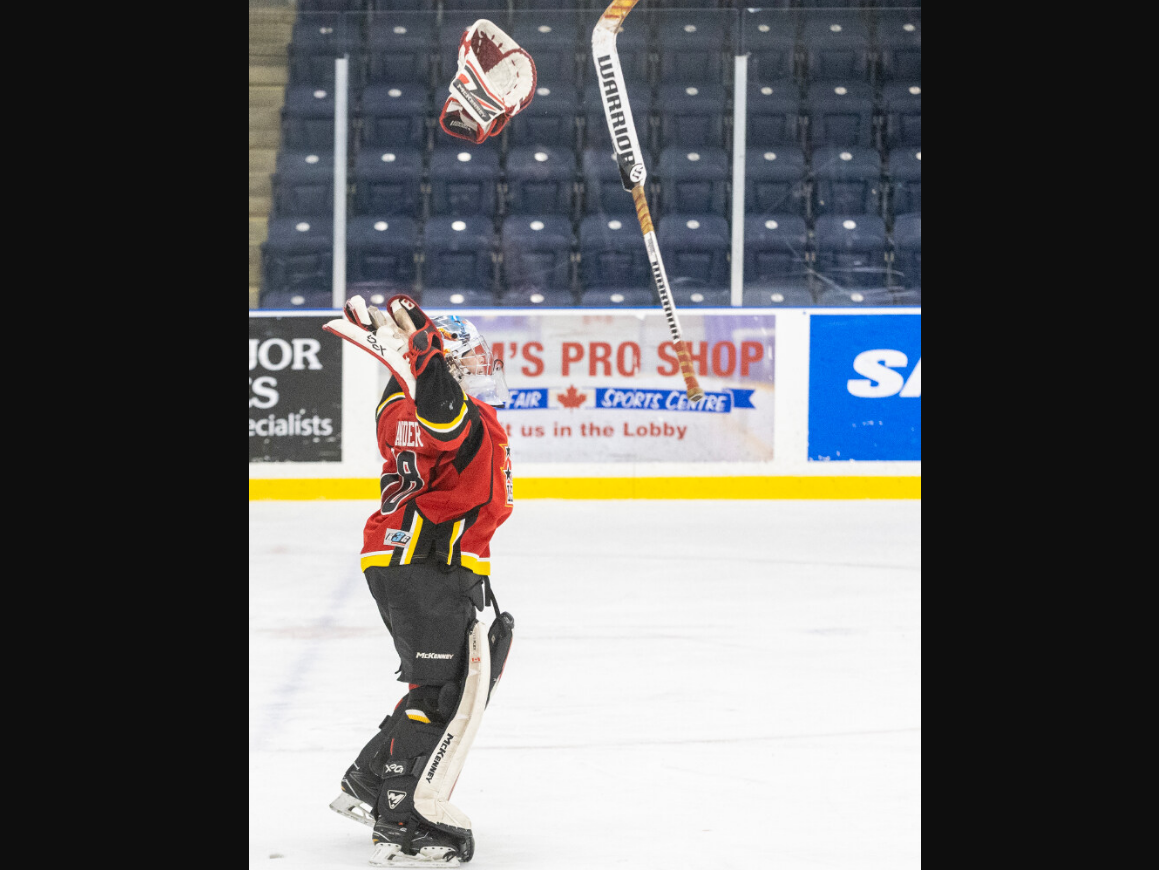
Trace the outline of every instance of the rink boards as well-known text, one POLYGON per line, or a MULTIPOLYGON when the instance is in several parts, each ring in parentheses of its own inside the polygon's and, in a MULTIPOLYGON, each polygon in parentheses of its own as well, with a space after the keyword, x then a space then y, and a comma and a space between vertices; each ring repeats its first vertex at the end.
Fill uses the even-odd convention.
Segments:
MULTIPOLYGON (((725 308, 680 311, 680 322, 706 399, 691 405, 685 396, 666 321, 661 310, 457 310, 475 322, 504 360, 512 400, 498 415, 507 429, 515 473, 515 498, 920 498, 921 309, 779 309, 725 308)), ((376 499, 380 459, 374 437, 374 410, 389 377, 386 369, 366 354, 320 329, 337 311, 250 312, 250 499, 376 499)))

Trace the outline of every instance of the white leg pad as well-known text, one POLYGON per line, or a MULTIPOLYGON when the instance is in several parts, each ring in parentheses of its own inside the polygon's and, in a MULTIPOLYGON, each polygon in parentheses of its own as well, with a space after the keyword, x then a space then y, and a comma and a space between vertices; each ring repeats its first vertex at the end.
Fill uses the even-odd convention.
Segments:
POLYGON ((419 778, 414 797, 414 809, 425 820, 437 825, 447 825, 467 830, 471 830, 471 822, 468 816, 450 803, 449 799, 479 727, 487 702, 490 678, 490 652, 485 629, 481 623, 476 620, 468 637, 468 672, 458 707, 419 778))

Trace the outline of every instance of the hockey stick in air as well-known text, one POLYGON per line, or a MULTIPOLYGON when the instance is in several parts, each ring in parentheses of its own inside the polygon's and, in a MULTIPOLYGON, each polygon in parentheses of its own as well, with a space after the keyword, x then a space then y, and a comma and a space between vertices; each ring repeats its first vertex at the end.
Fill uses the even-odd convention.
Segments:
POLYGON ((695 402, 703 398, 704 394, 693 371, 692 364, 675 309, 644 191, 646 172, 630 108, 622 70, 616 47, 616 36, 622 23, 639 0, 612 0, 592 31, 592 55, 598 77, 604 110, 623 187, 632 195, 647 251, 654 283, 664 310, 690 401, 695 402))

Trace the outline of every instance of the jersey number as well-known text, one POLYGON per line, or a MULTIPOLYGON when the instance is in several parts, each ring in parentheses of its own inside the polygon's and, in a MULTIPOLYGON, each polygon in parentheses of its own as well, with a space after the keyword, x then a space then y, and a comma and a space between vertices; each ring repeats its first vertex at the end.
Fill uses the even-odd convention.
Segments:
POLYGON ((424 482, 419 474, 415 452, 407 450, 399 452, 396 456, 396 468, 398 473, 383 474, 380 479, 381 499, 381 513, 385 515, 392 513, 424 486, 424 482))

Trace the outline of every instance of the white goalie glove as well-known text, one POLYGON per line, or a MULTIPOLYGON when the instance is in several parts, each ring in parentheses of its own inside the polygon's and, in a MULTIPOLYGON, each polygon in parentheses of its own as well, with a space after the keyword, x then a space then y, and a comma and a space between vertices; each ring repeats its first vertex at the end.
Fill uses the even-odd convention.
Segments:
POLYGON ((449 134, 478 144, 502 131, 508 119, 527 107, 533 99, 536 85, 535 61, 512 38, 490 21, 481 18, 465 31, 460 42, 456 75, 449 87, 450 96, 446 100, 439 119, 440 125, 449 134))
POLYGON ((409 333, 416 330, 405 311, 392 317, 385 314, 374 306, 367 307, 361 296, 350 297, 344 307, 344 318, 326 322, 323 329, 349 341, 377 358, 389 368, 403 387, 408 397, 413 399, 415 392, 415 379, 410 364, 405 357, 409 344, 409 333))

